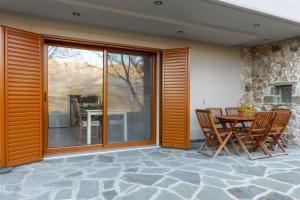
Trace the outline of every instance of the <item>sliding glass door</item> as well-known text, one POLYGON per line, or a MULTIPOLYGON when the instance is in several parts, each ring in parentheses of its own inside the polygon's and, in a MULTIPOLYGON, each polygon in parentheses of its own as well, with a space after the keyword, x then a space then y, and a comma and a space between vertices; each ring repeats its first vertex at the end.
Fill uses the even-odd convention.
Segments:
POLYGON ((108 101, 107 104, 108 108, 107 119, 107 140, 108 144, 141 141, 148 141, 152 139, 152 56, 146 55, 140 55, 123 53, 109 52, 107 56, 108 61, 107 68, 108 73, 107 84, 107 97, 108 101))
POLYGON ((97 148, 106 146, 110 148, 109 144, 116 144, 133 145, 133 143, 140 142, 149 144, 154 141, 153 130, 154 116, 155 108, 153 102, 153 55, 136 52, 132 53, 127 53, 94 48, 78 45, 78 46, 56 43, 49 43, 47 47, 46 87, 45 91, 48 129, 47 130, 47 150, 70 147, 95 146, 97 148))
POLYGON ((48 46, 48 148, 54 148, 89 145, 102 143, 103 99, 103 51, 99 50, 94 50, 56 46, 48 46))

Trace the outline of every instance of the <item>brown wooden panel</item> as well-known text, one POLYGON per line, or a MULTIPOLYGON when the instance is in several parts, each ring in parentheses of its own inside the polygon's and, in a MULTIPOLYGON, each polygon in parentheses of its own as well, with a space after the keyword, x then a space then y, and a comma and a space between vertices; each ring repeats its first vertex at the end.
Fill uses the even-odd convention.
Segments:
POLYGON ((5 104, 6 124, 5 128, 6 132, 6 165, 11 166, 16 166, 32 162, 38 161, 42 159, 42 47, 42 42, 41 37, 37 34, 17 30, 9 28, 5 28, 5 86, 5 104))
POLYGON ((4 98, 5 92, 5 79, 4 60, 4 28, 0 26, 0 167, 6 165, 6 161, 5 144, 5 103, 4 98))
POLYGON ((162 117, 161 121, 162 143, 162 147, 179 148, 188 149, 190 144, 189 137, 190 133, 189 110, 189 75, 188 58, 188 54, 189 50, 186 48, 179 49, 175 49, 165 50, 163 53, 162 80, 162 95, 161 100, 162 105, 161 112, 162 117))

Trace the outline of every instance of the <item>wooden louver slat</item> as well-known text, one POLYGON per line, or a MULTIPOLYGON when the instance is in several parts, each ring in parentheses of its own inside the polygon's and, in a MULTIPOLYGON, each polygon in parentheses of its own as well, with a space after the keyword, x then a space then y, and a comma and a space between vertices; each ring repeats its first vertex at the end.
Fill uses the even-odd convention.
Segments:
POLYGON ((161 127, 162 137, 162 146, 165 147, 176 148, 189 149, 189 136, 190 132, 189 115, 189 75, 188 60, 188 56, 189 48, 182 48, 180 49, 175 49, 165 50, 163 53, 162 82, 162 95, 161 99, 162 107, 161 111, 162 119, 161 127))
POLYGON ((41 160, 42 158, 42 51, 42 42, 41 37, 37 34, 17 30, 9 28, 5 28, 5 83, 6 87, 5 94, 5 105, 6 125, 5 129, 6 137, 6 166, 16 166, 41 160), (19 118, 22 120, 17 120, 19 118))

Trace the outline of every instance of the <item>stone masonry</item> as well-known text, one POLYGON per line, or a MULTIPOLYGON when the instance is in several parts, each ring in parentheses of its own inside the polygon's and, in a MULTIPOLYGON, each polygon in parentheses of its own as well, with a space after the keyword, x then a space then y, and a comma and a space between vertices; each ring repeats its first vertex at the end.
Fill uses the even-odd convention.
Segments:
POLYGON ((243 104, 255 106, 258 110, 269 110, 275 107, 284 108, 288 108, 292 110, 293 114, 288 130, 287 139, 290 143, 300 145, 300 37, 287 40, 251 48, 241 48, 241 59, 242 63, 241 80, 242 87, 241 88, 241 98, 240 103, 243 104), (291 99, 290 103, 282 103, 280 100, 280 95, 277 89, 281 86, 287 86, 291 88, 291 99))

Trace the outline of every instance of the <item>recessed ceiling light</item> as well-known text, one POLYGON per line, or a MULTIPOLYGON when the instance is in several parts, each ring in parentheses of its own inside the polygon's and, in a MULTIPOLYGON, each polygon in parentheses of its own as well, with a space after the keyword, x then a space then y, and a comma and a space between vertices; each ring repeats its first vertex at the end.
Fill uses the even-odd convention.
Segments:
POLYGON ((260 24, 257 23, 252 25, 254 26, 252 27, 256 28, 260 27, 260 24))
POLYGON ((71 14, 75 17, 81 16, 82 15, 78 12, 74 12, 71 14))
POLYGON ((157 0, 159 1, 154 1, 154 4, 157 5, 162 5, 163 3, 163 1, 161 1, 157 0))
POLYGON ((179 30, 178 29, 177 34, 183 34, 185 32, 183 30, 179 30))

